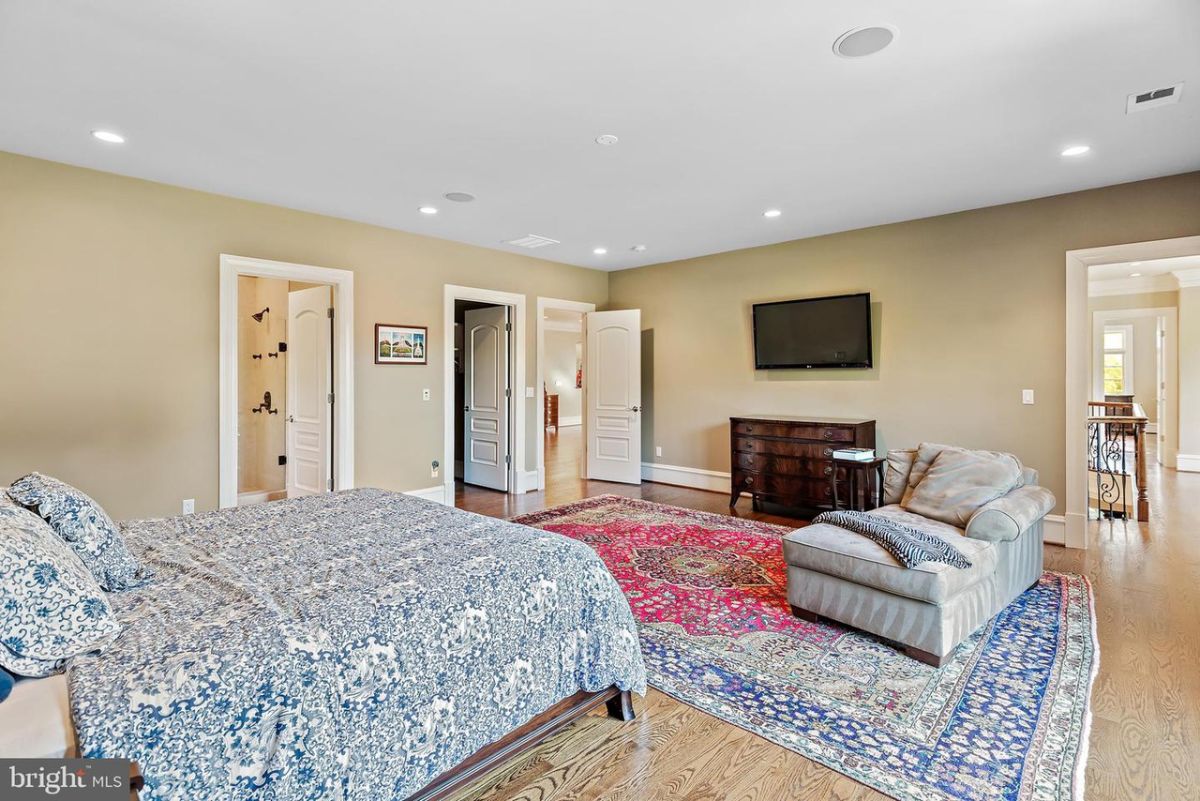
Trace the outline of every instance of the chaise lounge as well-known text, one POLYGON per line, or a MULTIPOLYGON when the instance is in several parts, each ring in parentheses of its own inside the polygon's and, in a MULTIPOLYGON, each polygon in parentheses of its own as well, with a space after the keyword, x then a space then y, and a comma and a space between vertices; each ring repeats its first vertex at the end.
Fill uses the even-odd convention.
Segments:
POLYGON ((785 535, 782 547, 788 568, 788 596, 794 615, 811 620, 824 617, 898 643, 909 656, 939 668, 959 644, 1040 579, 1043 565, 1043 519, 1055 505, 1054 495, 1037 484, 1038 474, 1011 455, 922 442, 918 449, 889 451, 883 506, 870 512, 950 541, 972 564, 967 569, 928 561, 907 569, 877 542, 832 525, 816 523, 785 535))

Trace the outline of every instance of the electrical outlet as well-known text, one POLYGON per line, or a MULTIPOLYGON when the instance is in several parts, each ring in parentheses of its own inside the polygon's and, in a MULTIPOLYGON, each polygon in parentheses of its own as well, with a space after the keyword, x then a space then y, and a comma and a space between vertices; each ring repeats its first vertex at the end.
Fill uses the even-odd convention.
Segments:
POLYGON ((663 450, 661 446, 656 446, 655 449, 655 456, 658 457, 662 457, 663 454, 662 451, 663 450))
POLYGON ((431 400, 431 391, 428 387, 422 390, 422 398, 425 402, 431 400))
POLYGON ((1035 394, 1033 389, 1024 389, 1022 392, 1022 403, 1026 405, 1033 405, 1035 402, 1035 394))
POLYGON ((440 461, 434 460, 431 464, 431 478, 438 478, 440 473, 440 461))
POLYGON ((195 512, 195 499, 184 499, 182 502, 182 514, 191 514, 195 512))

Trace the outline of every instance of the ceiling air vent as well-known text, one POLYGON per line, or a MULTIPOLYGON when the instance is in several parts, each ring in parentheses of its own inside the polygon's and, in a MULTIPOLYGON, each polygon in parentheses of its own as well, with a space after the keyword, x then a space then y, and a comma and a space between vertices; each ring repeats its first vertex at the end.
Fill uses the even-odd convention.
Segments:
POLYGON ((535 249, 551 245, 560 244, 560 241, 534 234, 530 234, 524 237, 505 241, 505 244, 528 249, 535 249))
POLYGON ((1145 110, 1179 102, 1181 97, 1184 84, 1181 82, 1174 85, 1145 92, 1129 95, 1127 99, 1127 113, 1145 110))

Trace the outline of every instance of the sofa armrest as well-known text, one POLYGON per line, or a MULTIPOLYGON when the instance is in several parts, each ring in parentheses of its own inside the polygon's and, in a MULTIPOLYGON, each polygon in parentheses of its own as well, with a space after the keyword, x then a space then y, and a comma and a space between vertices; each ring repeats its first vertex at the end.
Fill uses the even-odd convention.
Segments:
POLYGON ((1040 486, 1026 485, 1013 490, 1006 495, 990 502, 975 511, 968 522, 965 532, 968 537, 995 542, 1013 540, 1052 510, 1056 499, 1050 491, 1040 486))

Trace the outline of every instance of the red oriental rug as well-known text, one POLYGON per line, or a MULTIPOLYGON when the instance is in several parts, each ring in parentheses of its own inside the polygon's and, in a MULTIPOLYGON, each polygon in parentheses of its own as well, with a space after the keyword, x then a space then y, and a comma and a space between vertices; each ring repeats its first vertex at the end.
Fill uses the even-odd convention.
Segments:
POLYGON ((790 615, 781 540, 790 528, 621 497, 606 495, 516 518, 517 522, 576 538, 594 547, 626 594, 637 621, 651 684, 669 695, 837 770, 894 798, 925 801, 962 800, 1061 801, 1082 798, 1082 767, 1086 760, 1090 689, 1098 663, 1091 586, 1083 576, 1046 572, 1040 581, 960 646, 940 671, 911 659, 875 637, 828 623, 808 623, 790 615))

